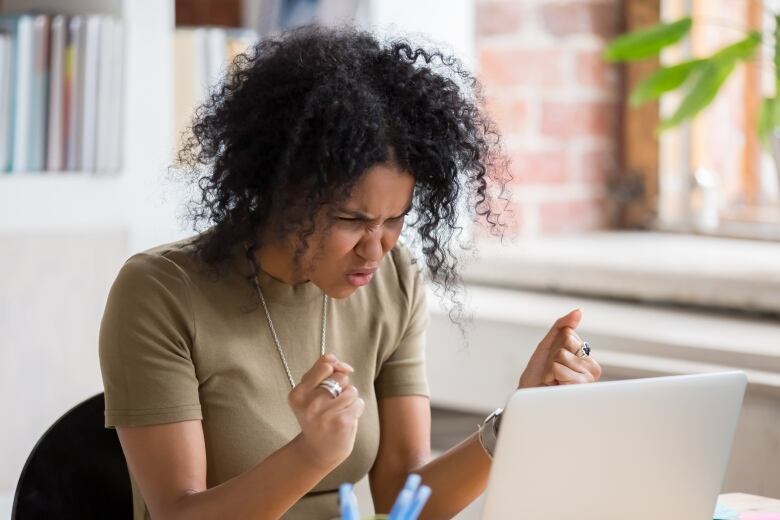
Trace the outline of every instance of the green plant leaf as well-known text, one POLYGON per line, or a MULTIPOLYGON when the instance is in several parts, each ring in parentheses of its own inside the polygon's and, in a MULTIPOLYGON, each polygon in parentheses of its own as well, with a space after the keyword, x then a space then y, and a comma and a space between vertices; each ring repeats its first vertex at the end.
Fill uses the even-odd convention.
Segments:
POLYGON ((749 60, 761 43, 761 34, 756 31, 752 31, 746 38, 723 48, 718 51, 709 58, 713 60, 724 61, 749 60))
POLYGON ((614 62, 638 60, 657 55, 663 48, 679 41, 689 33, 692 23, 691 17, 686 17, 674 22, 662 23, 619 36, 608 45, 603 54, 604 59, 614 62))
POLYGON ((629 101, 632 106, 636 106, 645 102, 658 98, 664 93, 672 90, 682 85, 696 67, 704 63, 704 60, 697 59, 688 61, 675 65, 667 67, 662 67, 646 78, 632 90, 629 101))
POLYGON ((660 123, 659 131, 667 130, 696 115, 712 101, 736 65, 736 60, 719 60, 707 59, 697 70, 697 78, 673 115, 660 123))
MULTIPOLYGON (((737 61, 750 59, 761 42, 761 34, 753 30, 746 38, 721 49, 708 58, 700 60, 699 64, 694 67, 698 77, 673 115, 660 123, 659 131, 663 131, 679 124, 684 120, 692 118, 713 101, 725 81, 734 69, 737 61)), ((759 125, 775 125, 774 117, 780 105, 772 103, 771 117, 759 125)))
POLYGON ((760 139, 765 146, 769 144, 768 139, 780 126, 780 103, 775 96, 774 98, 764 98, 759 108, 757 130, 760 139))
POLYGON ((765 142, 772 131, 774 125, 772 121, 774 110, 774 106, 776 103, 776 98, 764 98, 761 103, 759 109, 757 129, 759 137, 762 142, 765 142))

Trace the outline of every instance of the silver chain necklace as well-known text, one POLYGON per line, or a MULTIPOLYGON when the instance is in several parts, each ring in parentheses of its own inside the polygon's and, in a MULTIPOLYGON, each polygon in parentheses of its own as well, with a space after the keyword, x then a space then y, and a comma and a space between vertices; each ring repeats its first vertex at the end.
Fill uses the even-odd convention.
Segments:
MULTIPOLYGON (((286 372, 291 388, 295 388, 296 384, 291 372, 279 340, 274 326, 263 294, 258 280, 256 267, 253 263, 254 277, 254 283, 261 301, 274 342, 280 358, 286 372)), ((327 325, 327 316, 328 298, 327 294, 323 294, 322 326, 320 348, 320 356, 324 356, 325 352, 327 325)))

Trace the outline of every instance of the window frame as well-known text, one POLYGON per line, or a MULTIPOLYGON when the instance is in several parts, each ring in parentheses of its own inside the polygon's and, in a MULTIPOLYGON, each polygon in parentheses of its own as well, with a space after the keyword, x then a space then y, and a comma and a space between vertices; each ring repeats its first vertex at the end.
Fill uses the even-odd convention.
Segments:
MULTIPOLYGON (((690 123, 684 123, 679 128, 658 136, 655 129, 660 121, 661 102, 650 102, 637 107, 630 106, 628 100, 631 91, 640 81, 661 66, 658 58, 623 64, 621 68, 620 92, 621 120, 619 141, 620 147, 620 175, 612 187, 613 194, 617 196, 619 208, 617 223, 621 229, 644 229, 762 240, 780 240, 780 227, 771 215, 761 218, 767 211, 757 205, 759 194, 758 174, 762 159, 761 144, 755 131, 761 99, 761 78, 759 61, 740 65, 745 85, 743 93, 745 111, 742 127, 745 131, 745 141, 741 159, 740 192, 744 197, 745 208, 723 208, 718 214, 718 226, 714 228, 703 227, 688 216, 676 217, 667 209, 670 204, 690 209, 690 193, 687 179, 680 180, 679 193, 662 192, 664 180, 664 158, 661 151, 665 143, 674 142, 674 146, 685 150, 679 159, 681 171, 687 170, 695 137, 690 123)), ((681 13, 667 11, 683 10, 690 7, 685 0, 676 0, 673 9, 668 8, 671 0, 648 0, 639 2, 623 1, 622 31, 626 32, 661 21, 663 14, 673 18, 681 13)), ((744 20, 749 27, 762 27, 763 0, 747 0, 744 4, 744 20)))

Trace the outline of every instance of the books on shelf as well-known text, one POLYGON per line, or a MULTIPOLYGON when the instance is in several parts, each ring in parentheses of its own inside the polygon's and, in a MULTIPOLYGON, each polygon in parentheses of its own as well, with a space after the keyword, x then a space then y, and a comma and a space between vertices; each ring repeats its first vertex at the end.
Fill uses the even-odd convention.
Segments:
POLYGON ((50 58, 50 83, 55 85, 60 84, 63 88, 50 88, 48 94, 47 144, 46 155, 46 169, 50 171, 58 171, 63 169, 64 165, 63 129, 64 113, 64 60, 66 40, 67 21, 65 16, 57 15, 51 20, 50 58))
POLYGON ((251 48, 258 40, 257 32, 246 29, 231 29, 212 27, 185 27, 176 29, 174 39, 174 144, 180 145, 191 126, 195 109, 206 100, 211 89, 217 87, 224 77, 232 60, 239 54, 251 48))
POLYGON ((12 39, 9 34, 0 32, 0 172, 5 171, 10 169, 11 159, 11 104, 11 88, 12 84, 11 79, 12 57, 12 39))
POLYGON ((92 14, 71 16, 36 13, 5 14, 0 17, 0 173, 79 171, 105 173, 116 172, 120 169, 122 119, 123 29, 121 20, 113 16, 92 14))

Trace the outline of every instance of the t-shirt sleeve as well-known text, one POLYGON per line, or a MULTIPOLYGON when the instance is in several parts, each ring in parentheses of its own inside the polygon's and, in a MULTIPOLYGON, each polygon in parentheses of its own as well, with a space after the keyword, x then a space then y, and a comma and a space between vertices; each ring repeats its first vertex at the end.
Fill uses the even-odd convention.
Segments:
POLYGON ((197 419, 202 419, 197 380, 191 354, 195 331, 194 321, 187 278, 179 266, 164 256, 141 253, 130 258, 122 267, 110 290, 100 327, 99 342, 99 354, 105 394, 105 427, 150 425, 197 419))
POLYGON ((426 373, 425 358, 426 332, 429 319, 426 301, 426 289, 420 271, 409 263, 408 254, 400 254, 396 261, 407 264, 399 266, 402 290, 406 293, 407 317, 405 325, 397 345, 380 367, 379 373, 375 381, 375 390, 378 399, 403 395, 417 395, 430 396, 426 373))

